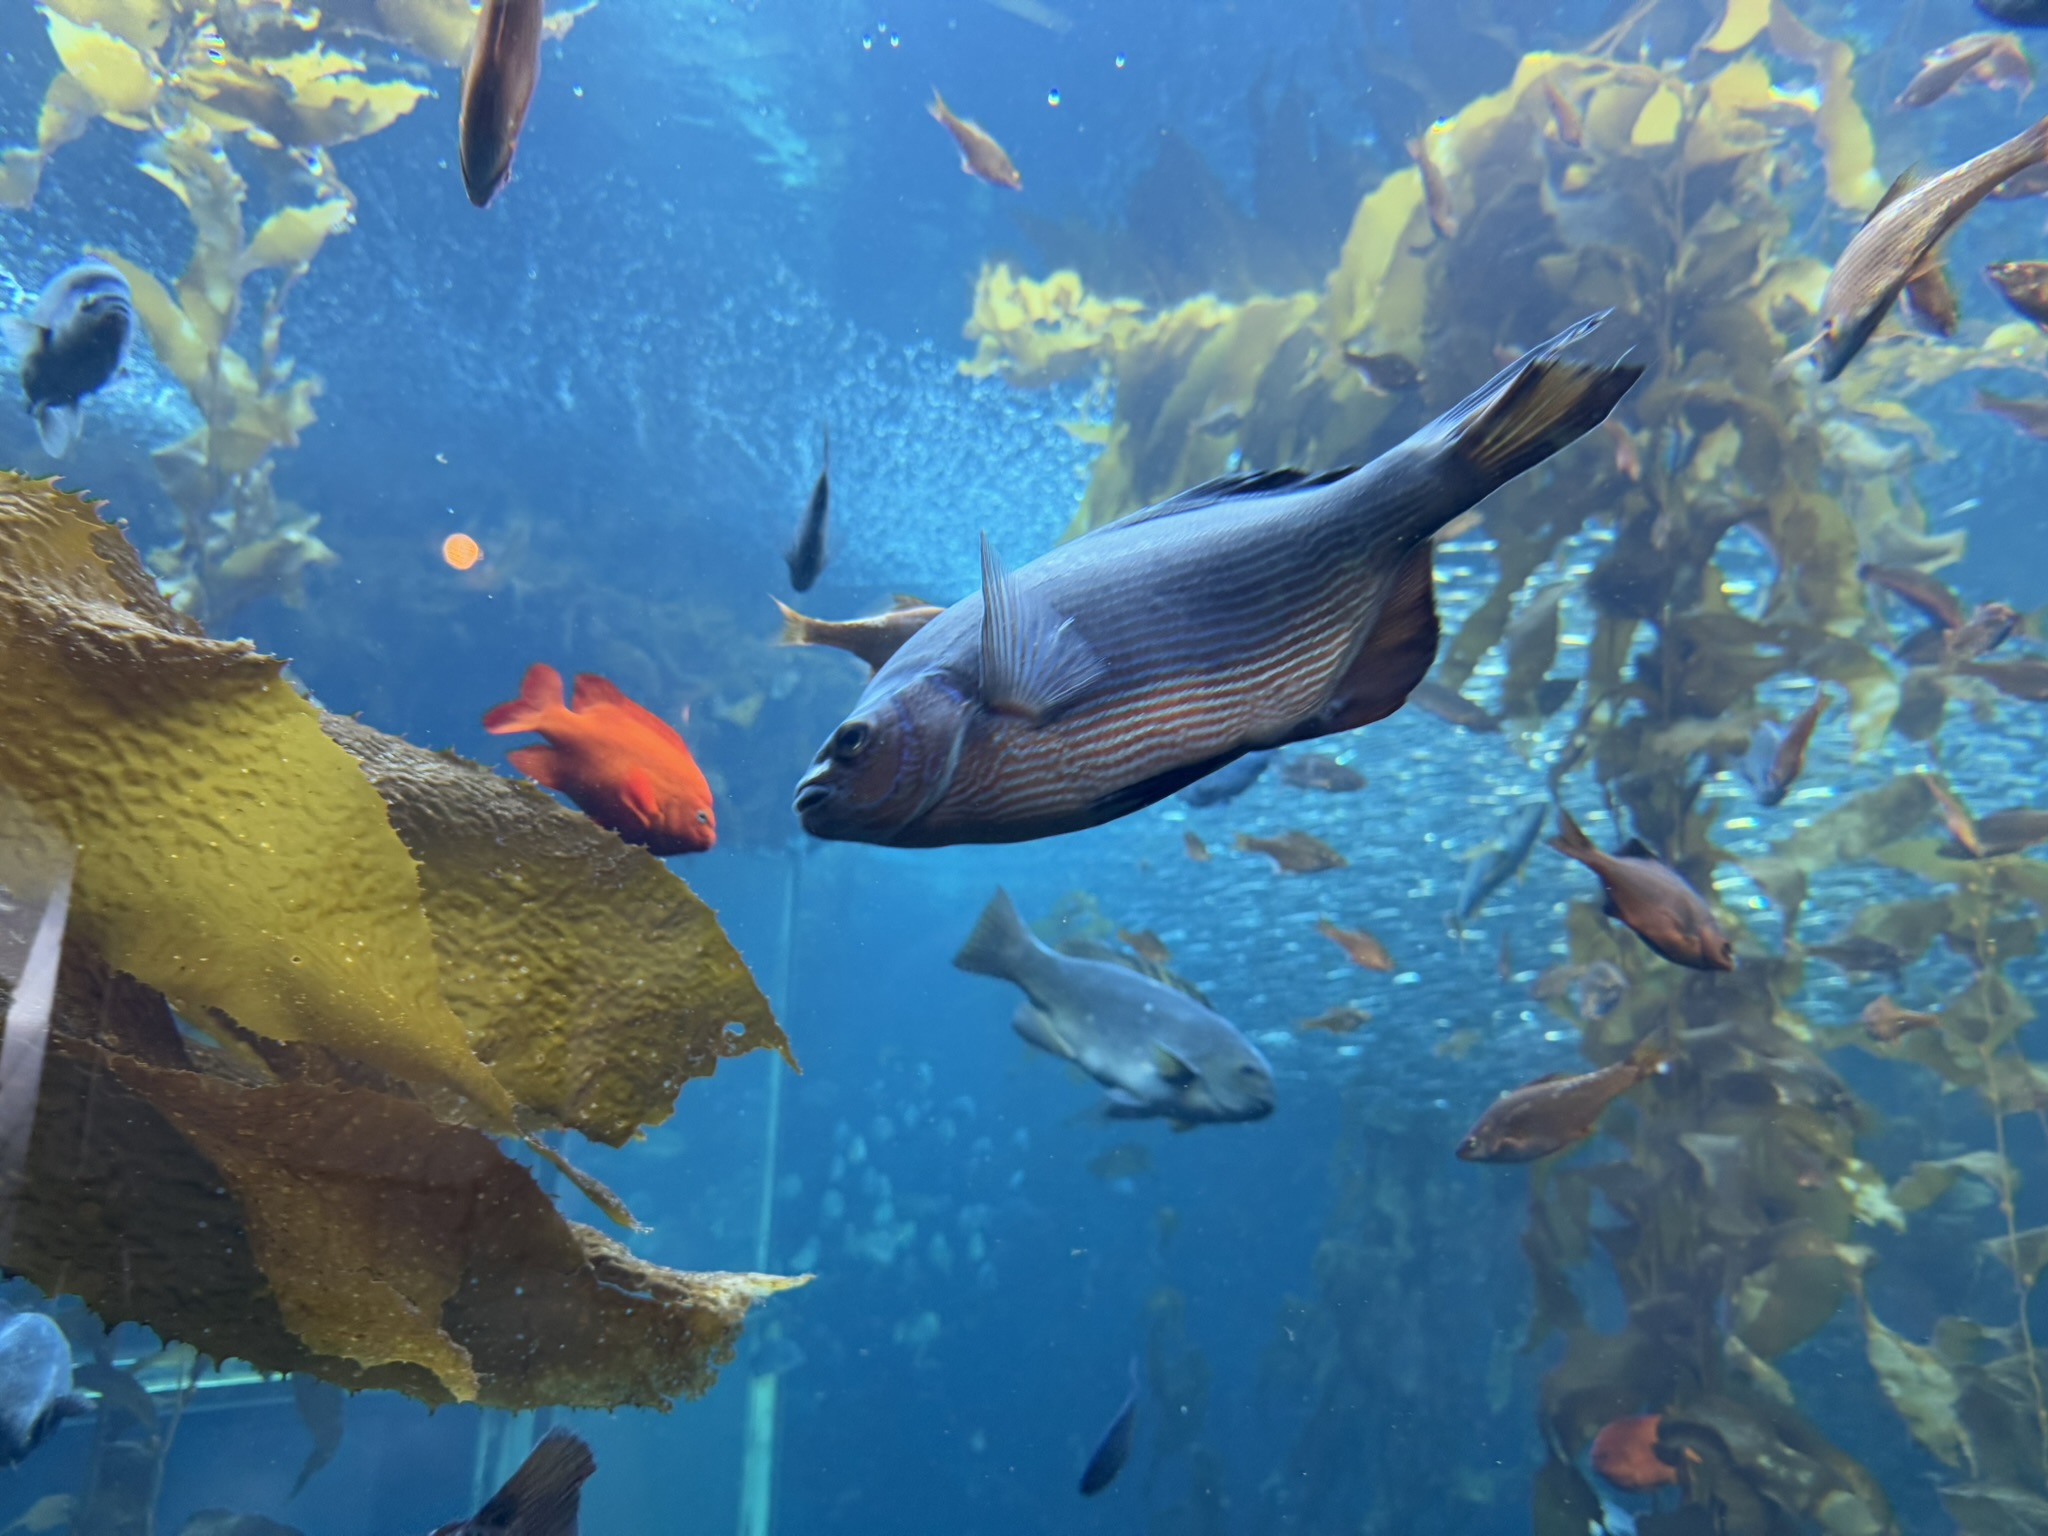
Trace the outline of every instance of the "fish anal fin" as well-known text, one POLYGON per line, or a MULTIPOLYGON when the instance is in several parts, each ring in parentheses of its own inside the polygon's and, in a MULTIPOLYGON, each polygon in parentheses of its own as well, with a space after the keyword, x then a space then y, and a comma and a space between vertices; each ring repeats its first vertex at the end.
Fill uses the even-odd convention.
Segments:
POLYGON ((1399 709, 1428 672, 1436 656, 1440 634, 1434 599, 1432 546, 1425 542, 1412 551, 1397 573, 1378 617, 1348 668, 1332 690, 1327 705, 1290 739, 1299 740, 1353 729, 1376 722, 1399 709))
POLYGON ((547 788, 561 790, 561 758, 556 749, 549 746, 529 746, 516 749, 508 754, 508 759, 514 768, 547 788))
POLYGON ((1002 566, 984 532, 981 547, 984 604, 981 641, 981 697, 986 708, 1043 724, 1095 686, 1107 669, 1072 624, 1040 596, 1023 588, 1002 566))
POLYGON ((620 797, 623 804, 650 824, 657 820, 659 811, 659 798, 651 775, 644 766, 637 764, 627 770, 620 781, 620 797))
POLYGON ((1889 206, 1914 188, 1918 183, 1917 166, 1908 166, 1891 183, 1863 222, 1866 226, 1889 206))

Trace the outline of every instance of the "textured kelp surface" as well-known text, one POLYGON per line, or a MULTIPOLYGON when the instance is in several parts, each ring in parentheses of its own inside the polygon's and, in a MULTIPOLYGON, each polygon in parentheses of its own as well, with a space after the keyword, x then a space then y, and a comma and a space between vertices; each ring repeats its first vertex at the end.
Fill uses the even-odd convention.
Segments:
POLYGON ((51 482, 0 478, 0 657, 17 683, 0 714, 0 783, 80 848, 73 928, 13 1264, 48 1289, 78 1292, 111 1320, 136 1320, 216 1354, 449 1402, 658 1406, 707 1388, 752 1301, 796 1281, 665 1271, 566 1219, 492 1134, 565 1126, 614 1145, 670 1113, 681 1084, 745 1049, 789 1046, 713 914, 658 862, 527 787, 319 712, 284 682, 277 660, 207 638, 159 597, 119 532, 51 482))

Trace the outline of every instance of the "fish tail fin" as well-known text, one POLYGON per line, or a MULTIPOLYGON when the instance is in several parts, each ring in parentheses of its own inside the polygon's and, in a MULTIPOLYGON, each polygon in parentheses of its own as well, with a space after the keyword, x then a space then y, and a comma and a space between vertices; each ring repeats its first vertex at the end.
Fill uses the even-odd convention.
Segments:
POLYGON ((1639 1077, 1647 1077, 1661 1072, 1680 1054, 1673 1031, 1661 1029, 1652 1033, 1637 1044, 1627 1060, 1639 1077))
POLYGON ((31 355, 44 337, 44 330, 27 319, 19 316, 0 317, 0 340, 17 356, 25 360, 31 355))
POLYGON ((1559 827, 1558 836, 1549 840, 1549 846, 1566 856, 1583 862, 1597 850, 1568 810, 1559 805, 1557 810, 1559 827))
POLYGON ((944 123, 951 114, 938 88, 934 85, 932 89, 932 99, 927 108, 928 113, 934 120, 944 123))
POLYGON ((952 961, 959 970, 1014 981, 1040 948, 1005 889, 998 888, 952 961))
POLYGON ((493 707, 482 718, 483 729, 492 734, 504 734, 540 729, 544 720, 566 708, 561 675, 546 663, 534 663, 527 671, 522 681, 520 696, 516 699, 493 707))
POLYGON ((38 406, 34 414, 39 440, 43 451, 53 459, 65 456, 83 433, 83 408, 75 402, 67 404, 52 403, 38 406))
POLYGON ((771 598, 775 603, 782 620, 782 626, 777 643, 786 646, 798 646, 814 644, 812 637, 814 620, 789 607, 778 599, 771 598))
POLYGON ((1452 453, 1478 473, 1488 493, 1537 465, 1599 425, 1644 372, 1643 365, 1621 362, 1603 365, 1569 361, 1562 354, 1594 331, 1609 311, 1581 321, 1523 356, 1442 417, 1436 427, 1452 453))
POLYGON ((581 1484, 596 1471, 596 1461, 587 1443, 569 1431, 556 1429, 540 1440, 508 1481, 485 1504, 469 1525, 480 1530, 517 1530, 523 1536, 573 1536, 578 1528, 581 1484))

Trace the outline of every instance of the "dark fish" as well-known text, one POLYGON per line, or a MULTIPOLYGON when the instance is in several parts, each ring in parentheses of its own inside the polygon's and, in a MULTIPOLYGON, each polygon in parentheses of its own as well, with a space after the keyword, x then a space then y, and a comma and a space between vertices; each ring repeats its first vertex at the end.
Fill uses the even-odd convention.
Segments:
POLYGON ((1996 649, 2021 628, 2024 622, 2022 615, 2005 603, 1994 601, 1979 605, 1969 620, 1946 635, 1944 648, 1947 658, 1953 662, 1969 661, 1996 649))
POLYGON ((2048 192, 2048 164, 2026 168, 2001 183, 1990 196, 1998 200, 2014 200, 2038 196, 2048 192))
POLYGON ((1925 266, 1938 243, 2000 182, 2048 156, 2048 118, 2018 136, 1924 183, 1913 185, 1908 172, 1897 179, 1834 264, 1822 292, 1819 332, 1810 346, 1824 382, 1838 377, 1890 311, 1908 280, 1925 266))
POLYGON ((1418 169, 1423 183, 1425 208, 1431 224, 1438 236, 1445 240, 1455 239, 1459 225, 1449 187, 1429 153, 1426 136, 1407 141, 1406 150, 1418 169))
POLYGON ((1936 812, 1952 839, 1973 858, 1982 858, 1985 853, 1976 832, 1974 819, 1961 801, 1947 785, 1937 778, 1924 773, 1920 776, 1935 804, 1936 812))
POLYGON ((983 539, 983 590, 934 619, 871 680, 852 716, 834 732, 797 788, 796 812, 812 835, 910 847, 1046 837, 1110 821, 1175 792, 1249 751, 1346 731, 1383 718, 1402 704, 1433 662, 1438 638, 1429 535, 1480 499, 1593 428, 1642 372, 1637 364, 1577 365, 1561 355, 1597 322, 1588 320, 1552 340, 1369 466, 1310 477, 1291 471, 1226 477, 1071 541, 1011 575, 983 539))
POLYGON ((1546 808, 1541 802, 1535 802, 1515 813, 1502 837, 1472 858, 1453 913, 1453 926, 1459 929, 1476 915, 1490 897, 1522 869, 1541 830, 1546 808))
POLYGON ((1702 970, 1732 970, 1736 962, 1732 944, 1718 925, 1704 899, 1682 877, 1633 839, 1620 855, 1610 855, 1594 846, 1567 811, 1558 809, 1560 833, 1549 845, 1598 874, 1606 891, 1608 912, 1635 931, 1655 952, 1675 963, 1702 970))
POLYGON ((1628 1058, 1591 1072, 1573 1075, 1551 1074, 1503 1094, 1479 1119, 1457 1149, 1457 1157, 1465 1161, 1519 1163, 1536 1160, 1581 1142, 1592 1135, 1610 1102, 1657 1071, 1669 1057, 1653 1040, 1643 1041, 1628 1058))
POLYGON ((1083 1497, 1091 1497, 1107 1488, 1115 1479, 1129 1459, 1134 1439, 1137 1407, 1140 1392, 1137 1365, 1135 1359, 1130 1364, 1130 1385, 1126 1399, 1100 1440, 1080 1479, 1079 1491, 1083 1497))
POLYGON ((1291 829, 1272 838, 1239 833, 1233 844, 1239 851, 1263 855, 1271 860, 1279 872, 1291 874, 1309 874, 1347 867, 1349 861, 1329 845, 1307 833, 1291 829))
POLYGON ((1319 754, 1283 757, 1279 772, 1280 780, 1292 787, 1331 793, 1349 793, 1363 790, 1368 784, 1366 775, 1330 756, 1319 754))
POLYGON ((470 1519, 443 1525, 432 1536, 578 1536, 581 1486, 597 1469, 587 1442, 565 1430, 555 1429, 540 1440, 508 1481, 470 1519))
POLYGON ((1742 769, 1760 804, 1771 808, 1781 803, 1802 770, 1811 735, 1831 701, 1826 689, 1819 689, 1814 699, 1783 733, 1771 722, 1760 723, 1742 769))
POLYGON ((2006 420, 2026 435, 2038 438, 2048 438, 2048 396, 2018 397, 2005 396, 1980 387, 1976 392, 1976 404, 1978 408, 2006 420))
POLYGON ((1956 40, 1925 55, 1921 67, 1893 104, 1895 109, 1913 109, 1927 106, 1938 100, 1969 76, 2000 44, 2001 34, 1977 33, 1956 40))
POLYGON ((507 179, 537 81, 543 32, 543 0, 483 0, 472 49, 462 77, 459 125, 459 162, 467 194, 476 207, 488 206, 507 179))
POLYGON ((1901 295, 1909 320, 1924 332, 1944 338, 1953 336, 1960 322, 1959 297, 1944 264, 1931 260, 1909 278, 1901 295))
POLYGON ((1477 733, 1494 733, 1500 730, 1500 720, 1456 691, 1426 679, 1411 691, 1408 702, 1418 708, 1460 728, 1477 733))
POLYGON ((1423 375, 1411 360, 1399 353, 1368 354, 1346 349, 1343 354, 1345 361, 1357 369, 1367 382, 1382 393, 1391 394, 1407 393, 1419 389, 1423 382, 1423 375))
POLYGON ((1369 1011, 1348 1005, 1340 1005, 1314 1017, 1299 1022, 1295 1028, 1300 1032, 1322 1031, 1337 1034, 1347 1034, 1355 1031, 1371 1020, 1372 1016, 1369 1011))
POLYGON ((1026 927, 1007 893, 998 889, 953 961, 958 969, 1011 982, 1027 995, 1013 1017, 1013 1027, 1030 1045, 1075 1063, 1109 1091, 1111 1116, 1123 1118, 1161 1117, 1182 1125, 1260 1120, 1273 1111, 1275 1099, 1271 1070, 1260 1051, 1227 1020, 1187 994, 1126 965, 1066 955, 1044 946, 1026 927))
POLYGON ((1629 989, 1628 977, 1618 967, 1607 961, 1596 961, 1589 965, 1578 978, 1578 992, 1579 1010, 1586 1019, 1598 1022, 1610 1016, 1625 997, 1629 989))
POLYGON ((822 464, 794 541, 785 556, 791 587, 798 592, 807 591, 817 580, 828 562, 827 541, 830 504, 829 469, 829 428, 821 427, 822 447, 822 464))
POLYGON ((1940 1027, 1941 1015, 1929 1012, 1910 1010, 1901 1007, 1887 994, 1866 1005, 1858 1019, 1872 1039, 1887 1044, 1895 1043, 1906 1034, 1918 1029, 1940 1027))
POLYGON ((1318 932, 1337 946, 1353 964, 1361 968, 1381 972, 1392 972, 1395 967, 1390 954, 1382 942, 1369 932, 1342 928, 1322 917, 1315 925, 1318 932))
POLYGON ((2002 662, 1970 662, 1959 664, 1957 670, 1982 679, 2008 696, 2030 702, 2048 702, 2048 663, 2034 658, 2002 662))
POLYGON ((74 1391, 71 1346, 56 1323, 42 1313, 22 1312, 0 1320, 0 1465, 15 1466, 37 1447, 63 1418, 86 1412, 91 1404, 74 1391))
POLYGON ((2048 0, 1975 0, 1978 9, 1991 18, 2008 25, 2037 27, 2048 26, 2048 0))
POLYGON ((1849 933, 1837 939, 1804 947, 1807 954, 1827 962, 1849 975, 1886 975, 1896 984, 1900 981, 1907 958, 1905 953, 1889 943, 1868 935, 1849 933))
MULTIPOLYGON (((1986 275, 2012 309, 2023 317, 2038 324, 2048 325, 2048 261, 2016 261, 1991 264, 1986 269, 1986 275)), ((2048 177, 2048 167, 2043 167, 2044 177, 2048 177)), ((2048 184, 2041 189, 2048 192, 2048 184)))
POLYGON ((1974 832, 1979 851, 1975 853, 1954 838, 1939 850, 1943 856, 1953 858, 1997 857, 2019 852, 2048 840, 2048 812, 2026 807, 2016 807, 1988 814, 1974 822, 1974 832))
POLYGON ((19 358, 19 373, 29 413, 34 417, 42 448, 51 458, 64 456, 83 430, 83 399, 107 385, 122 366, 133 327, 132 296, 122 273, 103 263, 87 261, 65 269, 49 281, 28 317, 9 317, 5 323, 6 339, 19 358))
POLYGON ((1200 808, 1229 802, 1249 789, 1263 774, 1278 753, 1267 751, 1250 753, 1199 779, 1179 792, 1179 799, 1200 808))
POLYGON ((1906 602, 1943 630, 1953 630, 1965 621, 1961 602, 1952 589, 1938 579, 1913 567, 1864 564, 1857 569, 1859 578, 1890 593, 1906 602))
POLYGON ((775 600, 784 624, 777 643, 795 646, 822 646, 845 650, 878 671, 913 634, 944 610, 932 605, 899 606, 885 613, 850 621, 828 621, 808 617, 775 600))

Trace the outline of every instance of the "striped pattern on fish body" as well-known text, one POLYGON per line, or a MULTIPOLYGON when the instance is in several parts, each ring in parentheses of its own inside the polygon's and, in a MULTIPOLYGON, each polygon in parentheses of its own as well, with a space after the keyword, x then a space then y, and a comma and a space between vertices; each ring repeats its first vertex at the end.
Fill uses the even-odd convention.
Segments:
POLYGON ((1286 472, 1214 482, 1074 540, 1009 576, 984 548, 984 590, 945 611, 915 636, 880 670, 798 787, 797 812, 813 835, 909 846, 1024 840, 1099 824, 1158 800, 1244 753, 1366 725, 1397 709, 1433 662, 1437 639, 1429 535, 1487 494, 1597 425, 1641 370, 1565 363, 1557 354, 1591 328, 1587 321, 1510 367, 1470 399, 1367 467, 1311 478, 1286 472), (987 593, 995 592, 1001 621, 985 622, 987 593))
POLYGON ((1911 185, 1909 172, 1898 179, 1841 254, 1825 283, 1820 306, 1820 330, 1812 345, 1824 381, 1838 377, 1894 305, 1908 281, 1922 270, 1938 243, 2001 181, 2048 157, 2048 117, 2014 138, 1922 184, 1911 185))

